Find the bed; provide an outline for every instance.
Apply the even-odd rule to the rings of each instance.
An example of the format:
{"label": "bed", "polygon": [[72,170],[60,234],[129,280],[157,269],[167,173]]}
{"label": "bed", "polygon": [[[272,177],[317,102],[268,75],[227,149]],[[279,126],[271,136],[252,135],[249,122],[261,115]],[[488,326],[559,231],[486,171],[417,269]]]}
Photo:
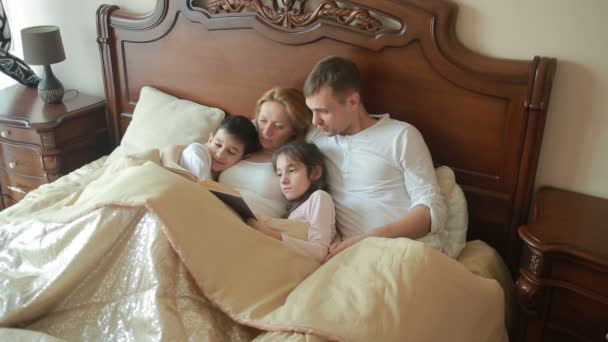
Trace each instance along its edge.
{"label": "bed", "polygon": [[[350,23],[341,24],[335,20],[335,2],[325,2],[321,11],[304,14],[317,17],[304,22],[296,15],[279,20],[280,12],[263,5],[266,14],[258,14],[250,8],[260,1],[214,1],[209,5],[188,1],[159,1],[157,9],[146,17],[134,17],[111,6],[101,7],[98,13],[98,33],[109,112],[108,117],[114,143],[118,144],[128,125],[142,86],[149,85],[177,96],[224,109],[227,113],[251,115],[252,105],[264,90],[276,85],[301,87],[312,66],[323,57],[333,54],[352,58],[362,70],[366,84],[365,94],[369,112],[385,113],[414,125],[423,133],[436,164],[451,166],[465,191],[470,211],[469,238],[483,240],[498,251],[512,271],[516,270],[519,256],[516,229],[526,220],[533,187],[545,119],[556,61],[550,58],[536,57],[529,61],[503,60],[481,56],[463,46],[457,39],[454,31],[457,10],[454,4],[442,1],[405,1],[343,2],[353,7],[344,18],[356,18]],[[375,16],[386,18],[389,22],[384,25],[375,21]],[[355,8],[360,9],[363,20],[358,20]]]}
{"label": "bed", "polygon": [[[144,16],[135,16],[110,5],[101,6],[97,14],[98,36],[108,109],[108,122],[114,147],[119,145],[133,122],[142,87],[150,86],[179,98],[223,109],[227,114],[251,115],[254,102],[264,91],[276,85],[300,88],[313,65],[326,55],[340,55],[354,60],[363,72],[366,107],[371,113],[390,113],[391,117],[411,123],[421,131],[437,165],[451,167],[467,198],[469,222],[467,239],[471,241],[461,257],[471,270],[484,263],[483,257],[505,263],[514,275],[518,265],[519,245],[516,230],[526,220],[530,203],[556,60],[544,57],[518,61],[485,57],[467,49],[456,39],[455,28],[457,9],[453,3],[438,0],[384,1],[291,1],[227,0],[219,1],[159,0],[154,11]],[[226,315],[226,307],[209,305],[207,293],[191,266],[173,265],[174,279],[194,279],[206,296],[197,296],[196,303],[205,307],[204,314],[209,316],[206,324],[217,328],[205,339],[226,340],[246,340],[258,335],[260,331],[236,325]],[[13,217],[32,208],[40,208],[47,197],[64,197],[67,190],[93,177],[102,164],[101,160],[33,193],[9,212]],[[69,326],[57,327],[62,315],[45,320],[42,308],[27,314],[30,320],[13,326],[46,332],[54,336],[68,336]],[[303,335],[307,338],[345,339],[339,336],[319,334],[314,328],[279,330]],[[60,313],[77,299],[72,295],[51,311]],[[186,335],[164,335],[162,331],[147,336],[161,338],[194,338]],[[267,326],[236,319],[240,324],[265,330]],[[193,297],[197,291],[190,282],[183,291]],[[281,340],[298,336],[275,335],[265,338]],[[145,222],[146,214],[135,212],[131,216]],[[494,278],[510,278],[502,271],[495,271]],[[99,336],[94,333],[80,330],[80,336]],[[191,323],[200,319],[200,315],[183,320]],[[186,312],[197,312],[189,301]],[[176,118],[166,117],[167,126]],[[89,286],[81,285],[80,294]],[[11,330],[16,335],[23,331]]]}

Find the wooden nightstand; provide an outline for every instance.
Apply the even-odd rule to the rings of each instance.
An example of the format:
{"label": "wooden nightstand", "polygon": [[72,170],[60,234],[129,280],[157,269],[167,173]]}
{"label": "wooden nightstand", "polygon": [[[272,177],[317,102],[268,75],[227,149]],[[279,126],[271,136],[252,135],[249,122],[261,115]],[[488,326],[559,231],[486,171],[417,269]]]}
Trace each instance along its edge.
{"label": "wooden nightstand", "polygon": [[521,267],[521,276],[516,286],[518,300],[521,306],[521,341],[608,341],[608,200],[552,188],[543,188],[536,193],[533,224],[520,227],[519,234],[524,243]]}
{"label": "wooden nightstand", "polygon": [[10,206],[24,197],[26,193],[45,183],[51,182],[61,176],[109,152],[108,134],[104,99],[73,92],[66,93],[62,104],[48,105],[43,103],[38,96],[37,89],[16,85],[0,90],[0,186],[1,194],[0,209]]}

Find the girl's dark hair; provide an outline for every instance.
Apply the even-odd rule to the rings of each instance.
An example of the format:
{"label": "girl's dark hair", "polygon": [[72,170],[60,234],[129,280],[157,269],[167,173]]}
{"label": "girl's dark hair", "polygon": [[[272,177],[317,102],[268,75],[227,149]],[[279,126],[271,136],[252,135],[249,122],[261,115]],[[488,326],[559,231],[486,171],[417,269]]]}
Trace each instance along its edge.
{"label": "girl's dark hair", "polygon": [[221,129],[225,130],[229,134],[235,138],[244,145],[244,156],[258,151],[261,149],[261,145],[259,141],[257,129],[250,119],[244,116],[238,115],[227,115],[221,122],[218,127],[214,130],[214,134]]}
{"label": "girl's dark hair", "polygon": [[329,191],[327,180],[327,171],[325,163],[325,158],[323,154],[315,144],[306,142],[299,140],[295,140],[281,146],[272,154],[272,165],[276,172],[278,156],[284,155],[293,160],[301,162],[305,165],[308,177],[310,178],[316,167],[320,167],[321,171],[321,176],[316,180],[312,181],[309,189],[299,198],[290,202],[288,208],[288,213],[290,213],[301,204],[306,201],[313,192],[320,190]]}

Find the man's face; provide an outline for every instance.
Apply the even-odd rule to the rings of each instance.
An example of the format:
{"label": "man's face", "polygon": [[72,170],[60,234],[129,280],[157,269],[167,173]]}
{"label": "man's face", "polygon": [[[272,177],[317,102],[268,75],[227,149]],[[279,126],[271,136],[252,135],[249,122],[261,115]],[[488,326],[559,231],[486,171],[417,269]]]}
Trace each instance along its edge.
{"label": "man's face", "polygon": [[357,106],[359,99],[359,93],[353,92],[346,97],[343,104],[334,96],[333,90],[328,85],[323,86],[315,93],[306,98],[306,104],[311,110],[313,114],[312,124],[317,126],[319,130],[330,136],[339,135],[347,135],[351,134],[352,127],[352,123],[355,119],[357,114]]}

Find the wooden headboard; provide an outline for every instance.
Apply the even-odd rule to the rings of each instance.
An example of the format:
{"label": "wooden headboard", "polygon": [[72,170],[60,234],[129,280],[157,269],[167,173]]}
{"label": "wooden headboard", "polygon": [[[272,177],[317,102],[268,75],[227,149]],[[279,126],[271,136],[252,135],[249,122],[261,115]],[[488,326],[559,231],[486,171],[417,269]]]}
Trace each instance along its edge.
{"label": "wooden headboard", "polygon": [[224,109],[227,113],[251,115],[256,100],[266,90],[275,85],[301,88],[306,77],[316,62],[327,55],[339,55],[353,59],[360,68],[366,83],[364,97],[369,113],[391,113],[392,117],[412,123],[422,132],[436,164],[452,166],[466,194],[469,206],[469,239],[482,239],[497,249],[513,271],[517,265],[519,252],[516,228],[526,220],[532,192],[552,80],[556,65],[556,59],[539,57],[523,61],[489,58],[470,51],[457,40],[455,33],[456,5],[440,0],[307,1],[297,0],[232,0],[208,1],[186,0],[158,0],[155,11],[145,16],[135,16],[107,4],[98,9],[98,41],[102,58],[105,88],[109,108],[108,119],[115,145],[119,142],[128,125],[142,86],[149,85],[179,97]]}

